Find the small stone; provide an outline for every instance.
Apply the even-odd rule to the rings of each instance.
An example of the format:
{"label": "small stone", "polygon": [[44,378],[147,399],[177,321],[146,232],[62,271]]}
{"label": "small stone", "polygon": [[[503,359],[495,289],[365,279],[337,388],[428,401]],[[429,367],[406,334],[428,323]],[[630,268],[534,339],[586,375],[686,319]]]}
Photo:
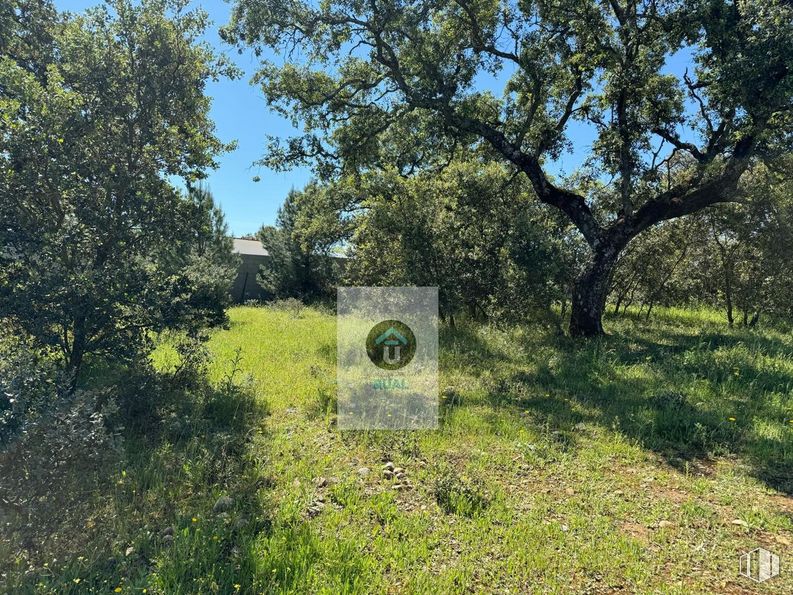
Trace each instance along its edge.
{"label": "small stone", "polygon": [[569,526],[566,524],[562,524],[560,527],[561,531],[564,532],[568,532],[569,530]]}
{"label": "small stone", "polygon": [[358,469],[358,474],[361,476],[366,476],[370,473],[370,469],[367,467],[362,467]]}
{"label": "small stone", "polygon": [[168,526],[170,527],[166,527],[161,533],[161,536],[164,537],[169,536],[173,536],[174,532],[174,528],[172,526]]}
{"label": "small stone", "polygon": [[248,522],[247,518],[245,516],[241,516],[234,520],[233,526],[235,529],[240,530],[247,526]]}
{"label": "small stone", "polygon": [[732,524],[735,525],[749,528],[749,524],[745,521],[740,519],[736,519],[732,521]]}
{"label": "small stone", "polygon": [[231,497],[227,496],[221,496],[216,502],[213,507],[213,513],[217,514],[227,512],[233,507],[234,501]]}
{"label": "small stone", "polygon": [[384,464],[383,469],[386,470],[393,472],[395,468],[393,462],[389,461]]}
{"label": "small stone", "polygon": [[406,486],[400,483],[396,483],[398,484],[393,485],[393,489],[397,491],[405,490]]}
{"label": "small stone", "polygon": [[383,473],[383,477],[386,479],[393,479],[394,475],[392,471],[388,470],[384,470]]}
{"label": "small stone", "polygon": [[130,556],[134,551],[134,547],[130,546],[125,550],[125,554],[126,556]]}
{"label": "small stone", "polygon": [[168,546],[172,544],[174,540],[174,536],[169,534],[170,535],[165,535],[163,538],[163,543]]}
{"label": "small stone", "polygon": [[406,474],[404,473],[396,473],[395,476],[397,480],[403,480],[406,478]]}
{"label": "small stone", "polygon": [[319,477],[317,478],[316,478],[314,483],[317,488],[322,488],[327,486],[328,485],[328,481],[326,477]]}
{"label": "small stone", "polygon": [[569,487],[565,489],[565,493],[569,496],[571,496],[575,494],[575,490],[573,488]]}
{"label": "small stone", "polygon": [[404,469],[400,467],[396,467],[398,468],[393,469],[393,471],[395,475],[399,475],[400,473],[404,473]]}
{"label": "small stone", "polygon": [[673,526],[673,523],[667,520],[661,520],[658,524],[659,529],[660,528],[664,528]]}

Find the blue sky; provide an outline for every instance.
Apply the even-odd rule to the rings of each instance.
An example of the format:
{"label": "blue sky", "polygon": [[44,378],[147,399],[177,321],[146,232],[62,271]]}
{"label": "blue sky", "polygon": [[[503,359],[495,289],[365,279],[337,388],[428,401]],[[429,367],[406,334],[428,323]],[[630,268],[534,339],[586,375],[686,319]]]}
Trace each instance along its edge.
{"label": "blue sky", "polygon": [[[209,82],[208,92],[213,98],[211,115],[216,124],[218,136],[225,142],[238,141],[236,150],[219,156],[219,168],[210,172],[207,182],[216,200],[224,210],[231,232],[236,236],[254,233],[264,224],[274,224],[277,211],[290,189],[303,187],[311,177],[308,168],[297,168],[287,172],[275,172],[263,167],[255,166],[254,162],[264,156],[268,134],[285,138],[296,133],[290,122],[268,109],[261,91],[248,83],[259,62],[250,52],[238,53],[236,49],[224,44],[217,35],[218,28],[228,22],[231,5],[223,0],[208,0],[195,2],[206,10],[212,22],[205,39],[219,51],[230,57],[245,72],[241,79]],[[573,153],[564,155],[551,169],[558,173],[570,174],[579,165],[594,139],[594,130],[580,123],[571,121],[568,130],[574,149]],[[101,0],[54,0],[59,10],[78,12],[101,3]],[[478,82],[480,87],[491,89],[497,96],[501,95],[508,72],[502,72],[497,78],[482,76]],[[690,54],[684,50],[672,57],[665,70],[681,74],[690,62]],[[257,182],[252,181],[255,176],[261,179]]]}

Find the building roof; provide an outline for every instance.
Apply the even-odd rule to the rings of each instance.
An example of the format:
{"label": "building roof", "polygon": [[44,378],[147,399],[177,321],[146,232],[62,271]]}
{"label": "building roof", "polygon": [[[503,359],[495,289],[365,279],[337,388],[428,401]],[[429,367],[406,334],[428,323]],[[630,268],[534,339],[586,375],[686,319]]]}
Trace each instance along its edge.
{"label": "building roof", "polygon": [[233,252],[244,255],[265,256],[270,256],[267,251],[258,240],[250,240],[233,238]]}

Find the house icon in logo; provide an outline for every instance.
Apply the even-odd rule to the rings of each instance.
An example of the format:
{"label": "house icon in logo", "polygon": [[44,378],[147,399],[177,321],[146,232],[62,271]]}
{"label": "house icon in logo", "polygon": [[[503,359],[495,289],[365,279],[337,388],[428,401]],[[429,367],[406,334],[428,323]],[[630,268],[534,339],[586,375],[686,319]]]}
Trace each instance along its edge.
{"label": "house icon in logo", "polygon": [[375,345],[382,346],[383,352],[383,361],[388,364],[395,365],[399,363],[401,359],[401,349],[408,345],[408,340],[398,331],[392,326],[375,339]]}
{"label": "house icon in logo", "polygon": [[758,583],[763,582],[778,575],[779,573],[779,557],[771,552],[762,548],[757,548],[744,554],[740,558],[740,574]]}

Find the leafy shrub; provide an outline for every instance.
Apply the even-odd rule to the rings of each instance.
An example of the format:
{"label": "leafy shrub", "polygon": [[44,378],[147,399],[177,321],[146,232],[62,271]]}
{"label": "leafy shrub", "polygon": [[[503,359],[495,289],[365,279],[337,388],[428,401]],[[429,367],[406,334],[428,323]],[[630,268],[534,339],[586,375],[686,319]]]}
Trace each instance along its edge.
{"label": "leafy shrub", "polygon": [[65,398],[56,399],[54,391],[47,403],[57,404],[49,409],[29,409],[14,439],[0,453],[0,507],[6,507],[5,524],[6,538],[24,547],[33,548],[47,538],[64,518],[74,517],[76,511],[81,509],[98,487],[108,486],[108,469],[115,467],[122,458],[121,439],[118,431],[110,427],[108,420],[117,412],[113,392],[106,390],[80,390]]}
{"label": "leafy shrub", "polygon": [[58,391],[58,373],[52,362],[22,345],[8,341],[0,343],[0,449],[7,445],[13,438],[23,431],[26,420],[35,418],[43,414],[45,409],[52,406]]}

